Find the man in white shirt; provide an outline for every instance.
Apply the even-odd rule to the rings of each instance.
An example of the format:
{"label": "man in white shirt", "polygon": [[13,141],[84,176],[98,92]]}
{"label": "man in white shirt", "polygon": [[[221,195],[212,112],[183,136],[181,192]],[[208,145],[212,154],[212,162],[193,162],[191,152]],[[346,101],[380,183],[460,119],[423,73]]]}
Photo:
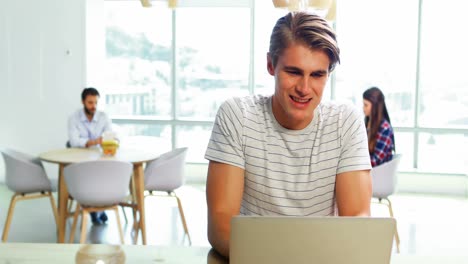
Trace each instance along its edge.
{"label": "man in white shirt", "polygon": [[[105,113],[97,110],[97,106],[99,98],[99,92],[93,87],[83,89],[81,96],[83,108],[78,110],[69,117],[68,124],[68,133],[69,139],[68,143],[70,147],[91,147],[100,145],[102,141],[102,134],[107,131],[111,131],[111,122]],[[95,224],[101,224],[107,221],[107,216],[104,212],[99,213],[91,213],[92,222]]]}
{"label": "man in white shirt", "polygon": [[85,88],[82,93],[81,97],[84,108],[78,110],[70,116],[68,123],[69,143],[71,147],[90,147],[101,144],[103,132],[112,130],[110,120],[105,113],[101,111],[97,111],[97,106],[99,98],[99,92],[94,88]]}

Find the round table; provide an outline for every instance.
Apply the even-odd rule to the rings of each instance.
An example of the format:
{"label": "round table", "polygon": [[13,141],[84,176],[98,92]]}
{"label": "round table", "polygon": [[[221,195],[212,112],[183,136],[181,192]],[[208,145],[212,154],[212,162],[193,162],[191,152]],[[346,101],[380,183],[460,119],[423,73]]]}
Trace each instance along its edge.
{"label": "round table", "polygon": [[[133,164],[133,181],[135,189],[136,208],[139,213],[138,229],[141,230],[143,244],[146,245],[146,234],[144,204],[144,177],[143,164],[156,159],[162,154],[155,151],[147,151],[141,149],[123,148],[119,148],[115,156],[105,156],[100,148],[94,147],[92,148],[68,148],[48,151],[40,154],[39,157],[42,161],[58,164],[59,168],[58,201],[59,220],[58,225],[58,243],[64,243],[65,239],[65,231],[69,194],[64,179],[63,171],[65,166],[69,164],[88,161],[105,160],[116,160],[129,162]],[[136,242],[138,232],[136,232],[135,240]]]}

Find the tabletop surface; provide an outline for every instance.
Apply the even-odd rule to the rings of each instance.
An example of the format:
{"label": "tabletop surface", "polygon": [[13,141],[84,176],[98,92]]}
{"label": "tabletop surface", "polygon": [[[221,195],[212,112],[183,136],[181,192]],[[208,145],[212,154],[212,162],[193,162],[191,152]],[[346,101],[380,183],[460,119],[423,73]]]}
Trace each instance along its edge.
{"label": "tabletop surface", "polygon": [[[131,245],[106,245],[54,244],[25,243],[4,243],[0,245],[0,263],[85,263],[91,263],[96,264],[113,263],[117,264],[124,263],[172,263],[176,264],[189,263],[207,263],[210,248],[185,247],[169,247],[153,246]],[[217,261],[216,256],[208,263],[218,264],[227,263],[225,260]]]}
{"label": "tabletop surface", "polygon": [[[183,263],[191,263],[224,264],[228,263],[225,259],[221,257],[208,247],[188,247],[166,246],[118,245],[91,245],[67,244],[16,243],[2,243],[0,246],[0,263],[94,263],[98,264],[111,263],[172,263],[176,264]],[[391,264],[431,264],[440,263],[449,264],[468,263],[468,256],[427,256],[405,255],[400,254],[392,256]]]}
{"label": "tabletop surface", "polygon": [[91,148],[69,148],[53,150],[42,153],[39,156],[40,159],[47,162],[56,163],[67,164],[87,161],[104,160],[112,160],[127,161],[133,163],[138,163],[147,162],[155,159],[159,157],[161,153],[156,150],[148,150],[128,148],[119,148],[115,156],[107,156],[103,154],[101,149],[97,147]]}

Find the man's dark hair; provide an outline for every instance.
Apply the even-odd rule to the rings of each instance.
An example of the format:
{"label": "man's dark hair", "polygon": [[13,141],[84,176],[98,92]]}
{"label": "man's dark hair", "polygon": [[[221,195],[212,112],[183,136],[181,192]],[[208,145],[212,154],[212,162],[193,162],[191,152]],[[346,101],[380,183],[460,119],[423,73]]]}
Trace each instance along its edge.
{"label": "man's dark hair", "polygon": [[100,95],[97,89],[96,89],[92,87],[89,87],[84,89],[81,95],[82,101],[84,101],[88,95],[96,96],[100,96]]}

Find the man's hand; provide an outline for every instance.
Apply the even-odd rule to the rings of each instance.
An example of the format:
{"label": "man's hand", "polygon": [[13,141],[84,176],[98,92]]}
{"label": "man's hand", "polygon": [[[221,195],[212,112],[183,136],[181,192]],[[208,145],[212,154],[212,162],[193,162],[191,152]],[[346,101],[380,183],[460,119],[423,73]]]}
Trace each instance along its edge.
{"label": "man's hand", "polygon": [[94,140],[91,140],[91,139],[87,141],[86,146],[86,147],[90,147],[96,145],[100,145],[102,142],[102,137],[100,137]]}

